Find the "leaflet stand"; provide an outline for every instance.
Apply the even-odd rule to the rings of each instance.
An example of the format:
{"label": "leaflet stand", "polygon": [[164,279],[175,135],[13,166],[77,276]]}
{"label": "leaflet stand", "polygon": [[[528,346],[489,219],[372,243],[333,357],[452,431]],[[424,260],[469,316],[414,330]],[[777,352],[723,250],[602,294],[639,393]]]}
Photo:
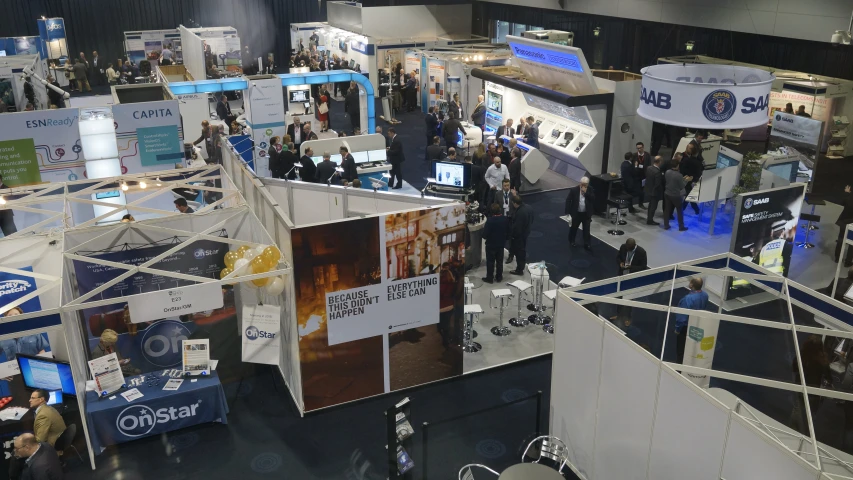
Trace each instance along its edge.
{"label": "leaflet stand", "polygon": [[386,447],[389,474],[388,479],[412,479],[412,470],[414,463],[408,453],[413,449],[411,439],[414,432],[409,420],[410,414],[410,400],[407,396],[401,401],[385,411],[386,429],[387,442]]}

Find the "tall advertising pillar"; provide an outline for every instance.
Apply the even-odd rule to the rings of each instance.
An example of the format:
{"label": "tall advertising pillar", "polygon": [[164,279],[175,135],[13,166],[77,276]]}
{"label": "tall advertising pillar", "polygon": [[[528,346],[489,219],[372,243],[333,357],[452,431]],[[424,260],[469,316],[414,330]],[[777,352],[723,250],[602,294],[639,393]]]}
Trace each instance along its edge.
{"label": "tall advertising pillar", "polygon": [[[79,128],[82,150],[85,160],[86,174],[88,178],[95,179],[122,176],[122,170],[118,155],[114,121],[111,109],[105,108],[81,108],[79,114]],[[118,205],[126,205],[126,198],[123,191],[118,190],[107,192],[100,192],[92,194],[92,200]],[[94,214],[96,218],[106,214],[114,208],[103,205],[93,205]],[[126,212],[122,210],[114,214],[101,219],[98,223],[118,221]]]}
{"label": "tall advertising pillar", "polygon": [[281,79],[277,77],[265,78],[249,77],[247,93],[244,98],[244,106],[247,123],[251,130],[251,136],[255,146],[259,149],[255,157],[255,173],[259,176],[266,177],[270,176],[269,162],[266,153],[269,148],[271,138],[275,136],[282,137],[286,134],[285,109]]}

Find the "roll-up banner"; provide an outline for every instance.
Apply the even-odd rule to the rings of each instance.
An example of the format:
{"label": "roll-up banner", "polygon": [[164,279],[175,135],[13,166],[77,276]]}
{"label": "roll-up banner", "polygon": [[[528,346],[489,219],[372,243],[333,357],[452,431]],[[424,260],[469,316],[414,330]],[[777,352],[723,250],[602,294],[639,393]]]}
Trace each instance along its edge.
{"label": "roll-up banner", "polygon": [[435,106],[440,102],[445,100],[446,79],[445,70],[445,62],[439,59],[429,58],[427,61],[428,69],[427,90],[429,93],[428,101],[430,106]]}
{"label": "roll-up banner", "polygon": [[[280,79],[276,77],[269,79],[255,79],[250,81],[248,91],[244,98],[244,106],[247,123],[251,130],[251,135],[255,145],[261,149],[256,156],[255,167],[255,174],[264,177],[270,176],[269,165],[269,160],[266,155],[270,144],[270,139],[275,136],[282,137],[286,134],[284,97]],[[244,146],[240,150],[248,148]]]}
{"label": "roll-up banner", "polygon": [[[719,326],[719,320],[689,315],[687,326],[688,330],[685,345],[683,363],[685,365],[708,369],[712,367]],[[687,372],[686,377],[700,387],[707,389],[710,385],[710,375]]]}
{"label": "roll-up banner", "polygon": [[649,120],[660,123],[698,129],[743,129],[767,124],[771,85],[775,77],[767,71],[745,67],[714,65],[680,65],[664,64],[650,66],[643,69],[641,97],[637,114]]}
{"label": "roll-up banner", "polygon": [[347,220],[342,222],[293,229],[294,268],[299,340],[305,410],[309,411],[462,374],[461,336],[463,319],[465,227],[463,206],[453,205],[389,215]]}

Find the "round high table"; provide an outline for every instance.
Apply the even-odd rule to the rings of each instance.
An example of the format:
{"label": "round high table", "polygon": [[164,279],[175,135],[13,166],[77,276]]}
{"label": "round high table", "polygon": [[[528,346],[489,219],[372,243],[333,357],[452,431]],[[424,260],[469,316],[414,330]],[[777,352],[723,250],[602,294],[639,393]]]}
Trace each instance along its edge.
{"label": "round high table", "polygon": [[503,471],[499,476],[499,480],[564,480],[564,478],[554,469],[544,465],[535,463],[520,463],[512,466]]}

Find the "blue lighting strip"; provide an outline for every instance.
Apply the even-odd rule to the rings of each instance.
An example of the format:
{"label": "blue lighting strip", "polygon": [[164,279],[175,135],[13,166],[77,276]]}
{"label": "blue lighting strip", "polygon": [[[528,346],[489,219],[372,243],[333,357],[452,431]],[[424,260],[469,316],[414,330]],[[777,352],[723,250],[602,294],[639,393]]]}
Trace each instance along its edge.
{"label": "blue lighting strip", "polygon": [[230,78],[214,80],[202,80],[190,82],[175,82],[169,83],[168,87],[171,92],[176,95],[192,94],[197,93],[213,93],[226,91],[243,90],[248,89],[248,82],[245,78],[239,77],[234,78]]}

